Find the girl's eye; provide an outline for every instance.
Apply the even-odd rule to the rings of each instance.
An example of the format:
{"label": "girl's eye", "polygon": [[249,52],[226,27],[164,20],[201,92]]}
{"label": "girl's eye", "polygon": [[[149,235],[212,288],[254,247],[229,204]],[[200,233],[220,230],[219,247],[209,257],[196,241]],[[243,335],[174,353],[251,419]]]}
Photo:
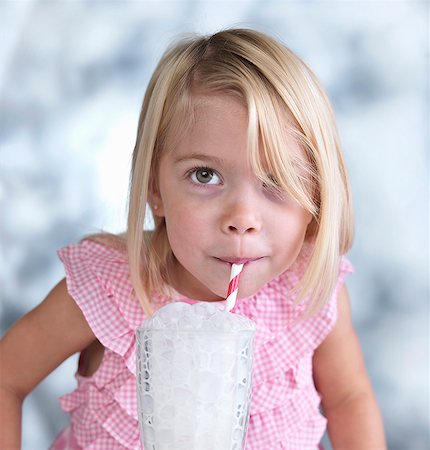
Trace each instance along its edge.
{"label": "girl's eye", "polygon": [[210,168],[200,167],[202,168],[197,168],[193,169],[190,173],[191,179],[194,183],[198,184],[213,185],[220,184],[221,181],[219,176]]}

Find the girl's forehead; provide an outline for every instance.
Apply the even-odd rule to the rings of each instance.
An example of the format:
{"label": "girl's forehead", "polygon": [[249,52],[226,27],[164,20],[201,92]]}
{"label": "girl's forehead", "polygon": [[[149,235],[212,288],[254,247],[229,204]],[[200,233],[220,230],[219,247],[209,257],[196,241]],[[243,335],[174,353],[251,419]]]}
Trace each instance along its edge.
{"label": "girl's forehead", "polygon": [[191,94],[190,102],[194,111],[206,111],[227,109],[237,111],[243,111],[247,114],[247,106],[245,101],[240,94],[233,92],[202,92]]}
{"label": "girl's forehead", "polygon": [[229,130],[233,118],[236,127],[240,126],[238,133],[248,129],[248,112],[246,106],[243,101],[230,95],[222,94],[214,94],[212,95],[199,96],[192,99],[192,113],[190,116],[189,126],[187,131],[191,133],[201,130],[209,132],[214,131],[222,131],[222,129]]}
{"label": "girl's forehead", "polygon": [[[213,93],[204,93],[193,95],[191,100],[192,112],[189,116],[188,126],[182,129],[184,133],[189,133],[218,131],[222,137],[228,137],[229,135],[224,136],[224,131],[231,129],[231,124],[234,120],[234,125],[239,127],[234,134],[245,133],[249,136],[251,135],[258,136],[258,147],[262,149],[266,145],[266,152],[276,151],[263,136],[262,129],[262,125],[258,120],[255,124],[256,129],[249,130],[250,125],[248,107],[242,95],[232,92],[217,92]],[[282,147],[288,152],[293,159],[307,159],[306,153],[302,147],[293,136],[293,127],[287,111],[281,113],[283,120],[276,120],[278,116],[275,117],[275,111],[268,112],[272,117],[265,117],[266,121],[270,122],[272,126],[271,129],[272,134],[276,134],[278,140],[282,143]],[[233,134],[232,139],[236,138]]]}
{"label": "girl's forehead", "polygon": [[240,132],[242,133],[247,130],[248,115],[246,107],[243,101],[236,96],[228,95],[224,93],[200,93],[191,95],[184,101],[185,107],[178,106],[168,127],[166,151],[171,152],[182,148],[182,144],[188,145],[192,142],[199,141],[202,145],[206,139],[209,145],[214,140],[227,138],[227,132],[230,127],[232,117],[235,121],[235,125],[239,128],[233,137],[238,137]]}
{"label": "girl's forehead", "polygon": [[[193,155],[203,159],[206,155],[220,162],[224,160],[226,164],[237,156],[237,160],[242,159],[243,163],[250,167],[252,156],[251,146],[257,144],[261,166],[266,168],[268,172],[272,173],[274,160],[273,153],[281,151],[286,153],[289,160],[299,169],[302,161],[306,158],[305,153],[292,136],[287,120],[276,130],[282,149],[276,148],[272,142],[265,142],[260,129],[260,124],[257,124],[258,129],[249,134],[249,119],[247,106],[243,98],[238,95],[216,92],[218,93],[208,93],[194,94],[189,103],[191,110],[188,115],[185,111],[184,116],[174,127],[177,132],[170,133],[166,152],[174,160],[191,160]],[[250,134],[258,138],[258,142],[254,143],[250,142]],[[177,115],[175,119],[180,119]]]}
{"label": "girl's forehead", "polygon": [[211,158],[218,161],[232,159],[231,149],[235,149],[237,153],[246,156],[248,117],[246,107],[230,96],[211,95],[193,97],[190,114],[186,116],[181,124],[176,126],[178,134],[171,133],[168,145],[171,158],[179,160]]}
{"label": "girl's forehead", "polygon": [[[187,118],[183,123],[189,126],[181,128],[184,131],[189,131],[188,128],[194,128],[207,125],[209,119],[209,125],[216,123],[226,123],[230,120],[232,116],[236,118],[240,117],[246,130],[250,126],[248,106],[242,95],[233,92],[216,92],[212,93],[192,94],[190,101],[190,111],[186,112]],[[288,114],[285,112],[283,120],[279,121],[277,133],[286,142],[293,143],[294,139],[291,132],[292,128],[291,123],[288,119]],[[261,135],[261,124],[256,122],[258,134]],[[272,112],[273,116],[276,114]]]}

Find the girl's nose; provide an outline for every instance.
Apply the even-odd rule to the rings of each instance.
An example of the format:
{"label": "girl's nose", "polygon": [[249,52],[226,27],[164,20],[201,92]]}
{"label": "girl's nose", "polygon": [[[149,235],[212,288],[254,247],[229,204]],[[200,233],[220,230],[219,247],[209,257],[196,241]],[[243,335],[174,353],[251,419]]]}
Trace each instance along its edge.
{"label": "girl's nose", "polygon": [[246,203],[238,203],[227,211],[226,210],[222,220],[222,230],[225,234],[244,235],[258,233],[262,227],[262,219],[260,214],[255,205],[253,206]]}

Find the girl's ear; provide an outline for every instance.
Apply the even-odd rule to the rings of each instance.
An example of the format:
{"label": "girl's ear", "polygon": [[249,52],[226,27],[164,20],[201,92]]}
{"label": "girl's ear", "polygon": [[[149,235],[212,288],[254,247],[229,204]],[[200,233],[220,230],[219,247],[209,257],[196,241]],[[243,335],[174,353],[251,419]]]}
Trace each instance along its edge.
{"label": "girl's ear", "polygon": [[[150,178],[148,188],[149,192],[148,193],[148,202],[150,206],[153,216],[164,217],[164,210],[163,203],[159,187],[158,182],[157,176],[152,175]],[[153,171],[157,174],[157,169]]]}
{"label": "girl's ear", "polygon": [[153,215],[159,217],[164,217],[164,209],[162,199],[158,189],[154,188],[152,188],[148,196],[148,202],[150,206]]}

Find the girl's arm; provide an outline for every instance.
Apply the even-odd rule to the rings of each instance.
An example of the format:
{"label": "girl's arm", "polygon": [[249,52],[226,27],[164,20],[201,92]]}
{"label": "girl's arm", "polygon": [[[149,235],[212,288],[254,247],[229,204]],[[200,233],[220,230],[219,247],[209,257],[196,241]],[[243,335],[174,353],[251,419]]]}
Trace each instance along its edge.
{"label": "girl's arm", "polygon": [[1,407],[0,428],[0,449],[19,449],[21,437],[21,406],[24,399],[34,388],[41,381],[63,361],[71,355],[86,348],[95,338],[80,309],[68,293],[65,280],[61,280],[48,295],[43,302],[13,325],[0,342],[1,373],[0,380],[0,403]]}
{"label": "girl's arm", "polygon": [[364,449],[375,450],[386,449],[382,418],[367,374],[358,338],[354,330],[351,319],[348,290],[343,286],[339,294],[338,305],[338,320],[335,328],[315,352],[313,361],[314,365],[314,378],[316,387],[322,396],[322,406],[328,421],[328,430],[331,442],[334,450],[360,450]]}

